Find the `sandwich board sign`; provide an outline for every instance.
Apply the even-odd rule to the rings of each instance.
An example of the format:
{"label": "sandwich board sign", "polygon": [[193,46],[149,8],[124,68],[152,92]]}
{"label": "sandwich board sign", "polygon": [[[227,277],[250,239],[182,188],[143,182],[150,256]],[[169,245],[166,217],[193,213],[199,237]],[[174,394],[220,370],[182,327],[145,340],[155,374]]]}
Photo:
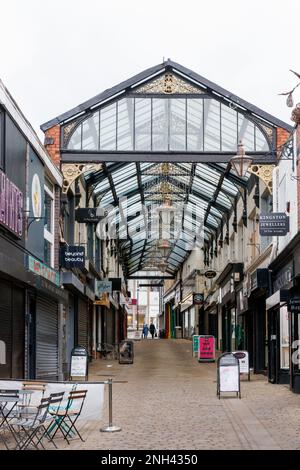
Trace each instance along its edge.
{"label": "sandwich board sign", "polygon": [[248,381],[250,381],[250,376],[249,359],[249,355],[248,351],[234,351],[232,352],[239,361],[240,370],[240,374],[247,374],[248,376]]}
{"label": "sandwich board sign", "polygon": [[76,346],[78,347],[73,348],[71,354],[70,376],[71,380],[74,377],[84,377],[87,381],[88,375],[88,355],[87,351],[84,347],[80,346]]}
{"label": "sandwich board sign", "polygon": [[198,359],[199,362],[215,362],[215,339],[213,335],[200,335],[199,338]]}
{"label": "sandwich board sign", "polygon": [[220,399],[221,392],[235,392],[237,397],[241,398],[240,381],[240,370],[239,359],[232,353],[226,353],[219,357],[217,365],[217,395]]}
{"label": "sandwich board sign", "polygon": [[198,355],[199,343],[199,335],[193,335],[192,347],[193,347],[192,353],[193,357],[196,357]]}

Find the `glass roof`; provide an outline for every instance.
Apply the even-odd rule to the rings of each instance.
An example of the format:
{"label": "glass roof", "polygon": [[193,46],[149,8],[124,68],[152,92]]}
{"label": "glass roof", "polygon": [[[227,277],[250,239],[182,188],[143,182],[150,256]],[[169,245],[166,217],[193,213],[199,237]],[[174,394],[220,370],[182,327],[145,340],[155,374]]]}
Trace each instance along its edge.
{"label": "glass roof", "polygon": [[125,97],[102,107],[77,124],[70,135],[67,144],[67,149],[71,150],[100,151],[147,151],[214,152],[235,151],[240,140],[244,143],[246,151],[261,152],[269,151],[270,143],[263,127],[249,119],[241,112],[235,110],[215,99],[200,95],[196,97],[187,97],[181,98],[167,97]]}
{"label": "glass roof", "polygon": [[101,171],[86,173],[86,182],[92,186],[99,206],[108,209],[108,219],[102,222],[116,228],[114,232],[118,240],[120,252],[127,269],[127,277],[139,271],[153,269],[161,260],[161,254],[157,248],[157,241],[161,238],[160,227],[161,208],[168,204],[167,214],[172,213],[173,233],[170,239],[170,248],[164,259],[166,266],[165,272],[174,275],[190,251],[196,246],[201,248],[203,244],[221,224],[223,216],[231,210],[235,197],[239,192],[238,186],[245,186],[248,178],[239,178],[230,172],[223,177],[227,166],[222,164],[184,163],[159,163],[155,164],[141,163],[108,163],[103,165]]}

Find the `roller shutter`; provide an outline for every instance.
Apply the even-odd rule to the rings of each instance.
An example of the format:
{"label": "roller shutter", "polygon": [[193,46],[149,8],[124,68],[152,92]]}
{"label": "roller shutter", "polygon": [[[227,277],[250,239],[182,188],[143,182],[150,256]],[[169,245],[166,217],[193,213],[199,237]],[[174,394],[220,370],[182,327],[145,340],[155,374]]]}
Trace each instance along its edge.
{"label": "roller shutter", "polygon": [[12,283],[0,280],[0,335],[1,347],[5,346],[5,359],[4,357],[5,363],[0,365],[0,378],[23,378],[24,374],[24,303],[24,290],[12,284]]}
{"label": "roller shutter", "polygon": [[46,298],[41,297],[37,297],[36,306],[36,378],[45,380],[47,379],[54,380],[58,379],[58,305],[56,302]]}
{"label": "roller shutter", "polygon": [[85,347],[88,351],[88,306],[86,302],[79,298],[78,299],[78,343],[79,345]]}

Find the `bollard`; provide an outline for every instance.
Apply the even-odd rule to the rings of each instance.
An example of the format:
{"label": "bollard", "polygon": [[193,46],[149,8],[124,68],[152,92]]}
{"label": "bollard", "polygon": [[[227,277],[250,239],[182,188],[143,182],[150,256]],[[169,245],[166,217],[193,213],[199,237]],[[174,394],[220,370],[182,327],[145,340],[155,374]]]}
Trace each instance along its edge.
{"label": "bollard", "polygon": [[108,426],[106,426],[100,429],[101,432],[116,432],[121,431],[121,428],[113,425],[112,418],[112,387],[113,379],[111,378],[108,379],[109,393],[109,422]]}

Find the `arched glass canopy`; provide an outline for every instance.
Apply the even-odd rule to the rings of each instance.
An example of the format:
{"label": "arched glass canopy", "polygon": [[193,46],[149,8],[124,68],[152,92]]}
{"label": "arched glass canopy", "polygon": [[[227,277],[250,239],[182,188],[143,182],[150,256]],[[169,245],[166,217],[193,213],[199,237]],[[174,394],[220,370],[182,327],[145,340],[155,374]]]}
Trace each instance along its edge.
{"label": "arched glass canopy", "polygon": [[211,152],[236,151],[238,142],[242,140],[248,152],[267,152],[270,148],[270,143],[266,135],[259,125],[248,118],[243,114],[215,99],[205,98],[200,95],[198,97],[185,97],[175,98],[170,96],[156,97],[127,97],[116,101],[97,110],[90,116],[79,122],[70,136],[67,145],[67,150],[112,151],[150,151]]}
{"label": "arched glass canopy", "polygon": [[277,128],[291,130],[290,126],[185,67],[168,60],[141,73],[105,91],[46,123],[41,127],[45,131],[59,124],[61,128],[61,147],[62,163],[77,163],[102,162],[101,170],[85,174],[86,182],[98,205],[109,210],[110,223],[105,225],[104,230],[114,227],[117,238],[120,258],[127,278],[154,265],[156,240],[151,237],[152,224],[151,217],[163,201],[170,200],[173,208],[185,207],[177,226],[177,235],[167,256],[167,274],[174,275],[188,255],[195,242],[195,234],[200,233],[202,246],[209,240],[215,239],[232,210],[241,189],[246,187],[248,176],[240,178],[231,171],[228,161],[237,151],[237,146],[240,140],[256,163],[263,162],[273,163],[276,159],[277,142],[276,138]]}

